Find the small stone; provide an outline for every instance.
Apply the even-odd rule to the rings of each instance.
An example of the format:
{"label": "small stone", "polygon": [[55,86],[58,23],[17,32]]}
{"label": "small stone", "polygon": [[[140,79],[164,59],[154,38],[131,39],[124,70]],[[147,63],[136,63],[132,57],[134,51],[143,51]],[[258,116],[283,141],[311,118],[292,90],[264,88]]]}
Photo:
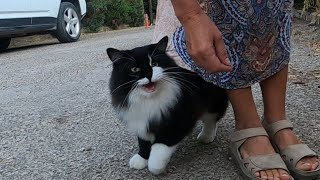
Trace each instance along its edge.
{"label": "small stone", "polygon": [[233,159],[229,156],[228,159],[230,161]]}
{"label": "small stone", "polygon": [[92,147],[87,147],[85,148],[81,148],[80,151],[82,152],[94,150],[93,149]]}
{"label": "small stone", "polygon": [[293,84],[299,84],[304,85],[306,83],[303,81],[297,80],[299,81],[294,81]]}

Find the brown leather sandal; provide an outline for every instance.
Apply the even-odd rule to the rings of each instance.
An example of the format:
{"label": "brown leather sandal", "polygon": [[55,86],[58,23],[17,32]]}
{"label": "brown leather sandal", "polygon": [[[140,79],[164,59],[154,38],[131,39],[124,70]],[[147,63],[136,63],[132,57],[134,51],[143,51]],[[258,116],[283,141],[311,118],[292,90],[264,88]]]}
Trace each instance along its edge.
{"label": "brown leather sandal", "polygon": [[288,169],[287,168],[280,155],[276,153],[266,155],[252,156],[251,156],[247,158],[242,158],[241,153],[240,155],[239,149],[241,146],[248,138],[258,136],[268,136],[267,132],[263,129],[265,128],[259,127],[261,128],[250,128],[238,131],[237,131],[233,134],[231,138],[230,149],[231,154],[233,158],[236,162],[240,168],[241,175],[243,179],[248,180],[263,180],[260,178],[255,176],[255,173],[262,170],[277,169],[281,169],[285,170],[289,173]]}
{"label": "brown leather sandal", "polygon": [[290,145],[288,146],[284,149],[280,150],[273,140],[274,135],[279,131],[285,129],[293,129],[293,127],[292,123],[288,120],[281,120],[271,124],[267,124],[267,123],[264,119],[263,124],[263,125],[268,133],[270,138],[270,140],[274,147],[280,154],[287,166],[292,176],[296,179],[306,180],[310,180],[318,178],[320,173],[320,165],[318,165],[317,169],[312,171],[306,171],[300,170],[296,168],[296,164],[303,158],[306,157],[319,157],[316,153],[309,148],[306,144],[302,144]]}

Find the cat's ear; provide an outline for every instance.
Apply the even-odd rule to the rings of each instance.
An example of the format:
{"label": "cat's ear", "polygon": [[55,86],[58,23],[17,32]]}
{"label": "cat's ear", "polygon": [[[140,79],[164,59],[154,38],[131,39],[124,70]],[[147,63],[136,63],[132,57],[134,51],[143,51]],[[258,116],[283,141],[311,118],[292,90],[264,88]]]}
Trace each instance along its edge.
{"label": "cat's ear", "polygon": [[109,57],[112,62],[113,62],[124,57],[124,54],[119,50],[113,48],[109,48],[106,50]]}
{"label": "cat's ear", "polygon": [[156,45],[156,49],[162,52],[165,52],[167,47],[168,41],[168,36],[166,36],[162,38]]}

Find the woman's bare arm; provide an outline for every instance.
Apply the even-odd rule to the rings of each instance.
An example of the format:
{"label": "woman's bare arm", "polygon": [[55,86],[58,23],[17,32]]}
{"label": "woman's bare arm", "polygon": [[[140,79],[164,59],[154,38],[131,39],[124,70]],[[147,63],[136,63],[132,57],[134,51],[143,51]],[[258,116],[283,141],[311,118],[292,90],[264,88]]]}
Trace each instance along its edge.
{"label": "woman's bare arm", "polygon": [[196,15],[203,13],[201,8],[200,8],[199,4],[197,0],[171,0],[173,6],[175,11],[175,13],[180,22],[182,23],[188,20]]}

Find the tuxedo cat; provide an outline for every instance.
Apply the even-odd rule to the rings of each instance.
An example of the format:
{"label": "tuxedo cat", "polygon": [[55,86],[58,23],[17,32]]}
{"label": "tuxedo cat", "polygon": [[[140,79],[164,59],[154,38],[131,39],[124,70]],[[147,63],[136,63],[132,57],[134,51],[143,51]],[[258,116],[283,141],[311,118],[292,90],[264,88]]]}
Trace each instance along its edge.
{"label": "tuxedo cat", "polygon": [[138,169],[142,169],[148,166],[149,171],[155,174],[159,174],[165,171],[166,166],[169,162],[172,155],[176,149],[179,142],[195,127],[197,120],[203,120],[203,127],[201,132],[198,136],[198,140],[204,143],[209,143],[213,141],[216,135],[217,121],[223,117],[228,105],[228,101],[227,96],[224,90],[212,84],[208,83],[194,73],[177,66],[174,61],[165,54],[168,41],[168,37],[164,37],[158,43],[136,48],[131,50],[118,50],[108,47],[107,52],[109,57],[113,63],[113,68],[109,86],[112,99],[112,104],[119,117],[126,125],[129,131],[133,132],[138,138],[139,148],[139,152],[130,159],[129,164],[131,168]]}

